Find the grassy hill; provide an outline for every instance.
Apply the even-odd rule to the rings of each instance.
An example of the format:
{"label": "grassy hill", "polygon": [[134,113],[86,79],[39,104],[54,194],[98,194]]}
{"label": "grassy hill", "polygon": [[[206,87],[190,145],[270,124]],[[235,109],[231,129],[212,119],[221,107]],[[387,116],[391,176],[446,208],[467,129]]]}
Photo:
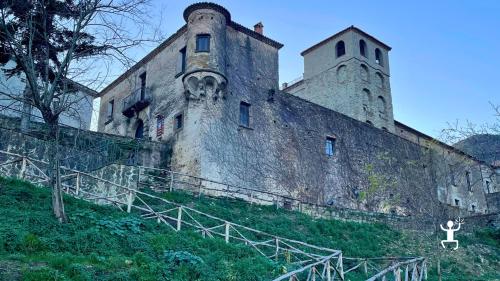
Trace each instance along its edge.
{"label": "grassy hill", "polygon": [[[20,181],[0,178],[0,280],[254,280],[271,280],[290,267],[286,264],[270,261],[244,245],[227,244],[221,239],[204,239],[198,234],[187,231],[176,233],[164,225],[159,225],[154,221],[144,221],[137,216],[125,214],[114,208],[98,206],[72,198],[66,197],[66,208],[71,222],[61,226],[52,216],[50,205],[50,192]],[[429,238],[420,233],[407,233],[393,230],[383,225],[324,220],[316,220],[303,214],[226,199],[197,198],[187,194],[177,192],[164,195],[168,199],[181,203],[228,220],[278,235],[344,251],[344,256],[358,257],[397,256],[423,255],[430,258],[431,266],[429,280],[436,280],[435,255],[439,250],[437,237]],[[500,231],[483,230],[473,234],[458,233],[461,247],[455,252],[444,252],[441,263],[444,280],[499,280],[500,256]]]}

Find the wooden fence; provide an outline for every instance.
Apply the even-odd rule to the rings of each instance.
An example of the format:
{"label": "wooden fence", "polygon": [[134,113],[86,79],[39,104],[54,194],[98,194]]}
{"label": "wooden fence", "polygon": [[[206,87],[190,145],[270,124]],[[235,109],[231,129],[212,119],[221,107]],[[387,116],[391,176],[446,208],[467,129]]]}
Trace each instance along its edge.
{"label": "wooden fence", "polygon": [[[61,167],[61,182],[65,192],[69,195],[99,204],[108,204],[113,205],[125,212],[138,214],[144,219],[151,219],[166,225],[174,231],[179,231],[187,229],[197,232],[205,238],[212,238],[219,237],[227,243],[236,243],[245,245],[251,248],[261,255],[273,260],[288,263],[293,270],[276,278],[272,281],[288,280],[292,281],[305,280],[309,281],[324,280],[328,281],[339,280],[346,280],[346,274],[363,271],[369,281],[391,279],[397,281],[419,281],[427,278],[425,259],[420,257],[416,258],[379,258],[375,259],[357,258],[343,258],[342,251],[314,245],[300,241],[274,235],[222,219],[187,206],[170,201],[150,193],[147,189],[140,190],[120,185],[88,173]],[[27,180],[35,184],[42,185],[48,182],[48,163],[28,157],[0,150],[0,174]],[[172,175],[170,189],[175,188]],[[400,278],[403,272],[404,279]]]}

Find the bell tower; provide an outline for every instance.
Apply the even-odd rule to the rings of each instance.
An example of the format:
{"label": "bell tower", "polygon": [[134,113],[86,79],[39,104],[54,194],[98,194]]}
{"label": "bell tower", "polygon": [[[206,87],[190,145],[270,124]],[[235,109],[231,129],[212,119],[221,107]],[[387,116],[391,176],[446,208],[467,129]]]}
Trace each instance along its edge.
{"label": "bell tower", "polygon": [[389,52],[391,48],[372,36],[355,27],[351,26],[309,48],[301,53],[304,58],[304,70],[303,87],[289,90],[283,89],[285,91],[343,114],[381,129],[394,132],[394,123],[391,91],[390,86]]}

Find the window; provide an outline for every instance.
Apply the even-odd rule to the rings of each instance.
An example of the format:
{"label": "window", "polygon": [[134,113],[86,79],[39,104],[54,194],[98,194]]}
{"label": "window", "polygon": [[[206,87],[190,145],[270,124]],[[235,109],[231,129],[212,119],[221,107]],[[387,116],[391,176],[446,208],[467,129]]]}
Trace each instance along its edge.
{"label": "window", "polygon": [[366,52],[367,54],[366,50],[367,46],[366,48],[366,42],[364,40],[360,40],[359,43],[360,53],[363,57],[367,57]]}
{"label": "window", "polygon": [[141,100],[143,100],[145,99],[146,89],[146,71],[139,76],[140,80],[140,86],[141,86],[140,90]]}
{"label": "window", "polygon": [[487,180],[485,182],[487,193],[490,193],[490,182],[491,181]]}
{"label": "window", "polygon": [[336,138],[334,137],[327,137],[326,139],[325,148],[325,152],[327,156],[333,156],[335,152],[335,148]]}
{"label": "window", "polygon": [[384,79],[382,75],[383,74],[381,74],[377,72],[376,75],[376,79],[375,79],[376,81],[375,82],[377,87],[382,89],[383,87],[384,89]]}
{"label": "window", "polygon": [[250,104],[245,102],[241,102],[240,105],[240,125],[246,127],[250,127],[250,114],[249,116],[250,110]]}
{"label": "window", "polygon": [[111,120],[113,119],[114,109],[114,100],[112,100],[108,102],[107,109],[107,120]]}
{"label": "window", "polygon": [[466,178],[466,181],[468,189],[471,192],[472,191],[471,178],[470,172],[468,171],[467,170],[465,174]]}
{"label": "window", "polygon": [[196,36],[196,52],[210,52],[210,35],[208,34],[201,34]]}
{"label": "window", "polygon": [[367,81],[369,80],[369,71],[367,66],[363,64],[361,64],[360,67],[360,75],[362,80]]}
{"label": "window", "polygon": [[336,45],[336,56],[337,58],[341,56],[345,55],[346,51],[345,50],[345,43],[343,41],[339,41]]}
{"label": "window", "polygon": [[142,139],[144,136],[144,125],[142,120],[140,119],[139,118],[135,134],[135,138],[138,139]]}
{"label": "window", "polygon": [[344,65],[340,65],[337,69],[337,79],[338,83],[345,83],[347,79],[347,67]]}
{"label": "window", "polygon": [[161,137],[163,135],[164,129],[164,116],[158,114],[157,119],[156,136],[159,137]]}
{"label": "window", "polygon": [[460,200],[459,199],[455,199],[454,202],[455,202],[455,206],[460,206]]}
{"label": "window", "polygon": [[378,47],[375,51],[375,60],[377,64],[382,65],[383,65],[383,62],[382,53]]}
{"label": "window", "polygon": [[373,124],[370,120],[366,120],[366,123],[372,126],[373,126]]}
{"label": "window", "polygon": [[362,92],[363,92],[362,96],[363,102],[363,104],[365,111],[368,111],[369,107],[371,103],[371,94],[369,90],[365,88]]}
{"label": "window", "polygon": [[181,112],[174,117],[174,131],[177,131],[183,128],[183,115]]}
{"label": "window", "polygon": [[472,213],[473,212],[477,211],[476,210],[476,207],[473,203],[471,206]]}
{"label": "window", "polygon": [[184,73],[186,69],[186,46],[179,51],[177,62],[177,75],[175,76],[178,76]]}
{"label": "window", "polygon": [[449,166],[450,180],[451,184],[455,186],[456,186],[456,184],[455,179],[453,166],[451,164],[447,165]]}
{"label": "window", "polygon": [[385,100],[382,96],[378,96],[377,101],[378,109],[381,114],[385,114],[386,112],[386,105]]}

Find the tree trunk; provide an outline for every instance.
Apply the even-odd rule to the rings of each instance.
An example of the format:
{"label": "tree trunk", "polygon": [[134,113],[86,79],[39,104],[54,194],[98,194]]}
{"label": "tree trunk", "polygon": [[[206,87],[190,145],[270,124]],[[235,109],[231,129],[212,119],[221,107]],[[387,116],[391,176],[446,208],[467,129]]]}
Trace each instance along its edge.
{"label": "tree trunk", "polygon": [[26,83],[25,88],[23,94],[23,100],[21,119],[21,124],[20,126],[21,132],[26,132],[29,130],[30,120],[32,109],[31,104],[27,101],[31,100],[30,98],[31,92],[30,88],[29,83]]}
{"label": "tree trunk", "polygon": [[56,117],[56,120],[46,123],[49,127],[50,149],[49,158],[50,169],[49,167],[50,186],[52,189],[52,201],[53,213],[60,223],[64,223],[67,222],[67,217],[64,208],[63,197],[60,179],[60,172],[59,149],[59,130],[58,121]]}

